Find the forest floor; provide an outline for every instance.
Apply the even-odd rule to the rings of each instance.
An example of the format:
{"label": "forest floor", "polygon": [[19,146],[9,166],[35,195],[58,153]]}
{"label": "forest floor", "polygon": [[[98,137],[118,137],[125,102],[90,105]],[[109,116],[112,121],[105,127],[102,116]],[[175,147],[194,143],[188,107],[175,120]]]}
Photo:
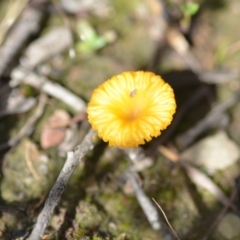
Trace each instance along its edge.
{"label": "forest floor", "polygon": [[[0,239],[28,239],[47,198],[67,158],[67,154],[82,142],[90,128],[86,112],[87,105],[95,88],[111,77],[122,72],[142,70],[156,73],[173,87],[177,104],[177,110],[172,123],[160,136],[142,146],[132,149],[110,147],[100,139],[94,138],[94,145],[75,169],[69,180],[44,232],[42,239],[93,240],[107,239],[126,240],[169,240],[173,239],[190,240],[240,240],[240,177],[240,102],[240,32],[238,28],[240,5],[239,0],[161,0],[112,0],[93,1],[61,0],[57,1],[37,0],[25,1],[0,1],[0,173]],[[155,227],[149,218],[157,213],[156,223],[163,227]],[[135,186],[128,172],[134,172]],[[142,204],[139,195],[145,199]],[[145,208],[149,204],[151,211]]]}

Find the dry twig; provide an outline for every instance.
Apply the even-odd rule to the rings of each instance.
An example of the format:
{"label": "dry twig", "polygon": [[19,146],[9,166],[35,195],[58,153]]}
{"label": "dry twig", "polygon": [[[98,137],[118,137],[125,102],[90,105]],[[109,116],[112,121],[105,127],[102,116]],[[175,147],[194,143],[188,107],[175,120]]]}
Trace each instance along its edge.
{"label": "dry twig", "polygon": [[162,213],[169,227],[172,231],[178,240],[180,240],[180,239],[177,234],[176,232],[171,225],[166,215],[160,205],[160,204],[157,203],[155,199],[152,199],[154,202],[158,207]]}
{"label": "dry twig", "polygon": [[39,103],[35,112],[27,121],[25,124],[16,136],[10,139],[8,142],[1,145],[0,146],[0,151],[7,149],[7,148],[16,146],[24,137],[31,135],[32,131],[33,132],[35,124],[42,115],[44,110],[45,105],[47,101],[47,97],[45,94],[41,94],[40,98],[39,99]]}
{"label": "dry twig", "polygon": [[215,198],[225,206],[229,206],[235,211],[236,211],[236,207],[232,204],[228,197],[225,196],[225,195],[219,187],[205,174],[196,168],[192,166],[185,161],[181,159],[181,155],[174,153],[169,149],[163,146],[159,146],[159,151],[167,158],[172,161],[176,163],[177,161],[186,172],[189,177],[192,181],[194,183],[198,186],[199,186],[207,190],[211,193],[212,193]]}
{"label": "dry twig", "polygon": [[68,182],[68,181],[74,170],[79,163],[93,146],[93,138],[96,133],[92,130],[90,130],[83,140],[81,144],[76,147],[74,151],[68,152],[66,161],[47,199],[46,200],[44,207],[38,216],[37,221],[30,236],[27,240],[37,240],[41,238],[47,226],[51,216],[60,199],[61,196]]}
{"label": "dry twig", "polygon": [[173,49],[182,57],[187,64],[190,69],[194,72],[200,72],[202,68],[199,62],[195,56],[193,54],[190,48],[189,44],[183,35],[177,28],[173,27],[169,27],[167,33],[167,38],[168,42]]}
{"label": "dry twig", "polygon": [[237,93],[232,97],[230,98],[226,101],[220,104],[215,107],[201,120],[195,125],[177,138],[178,145],[183,149],[187,147],[199,136],[204,133],[208,130],[212,128],[214,128],[226,125],[226,121],[228,121],[225,111],[235,104],[239,101],[240,95],[239,93]]}
{"label": "dry twig", "polygon": [[156,231],[162,236],[164,240],[172,240],[173,238],[172,234],[171,233],[164,223],[160,218],[157,210],[151,201],[145,193],[138,183],[136,178],[134,172],[130,171],[127,174],[127,176],[130,181],[135,192],[136,197],[138,201],[138,202],[147,218],[152,228]]}
{"label": "dry twig", "polygon": [[231,70],[226,70],[220,69],[222,70],[217,69],[219,70],[203,71],[199,72],[198,75],[199,79],[203,82],[205,82],[211,84],[224,84],[229,82],[233,80],[239,79],[240,77],[240,72],[239,70],[235,70],[229,71]]}
{"label": "dry twig", "polygon": [[86,109],[86,103],[80,98],[79,97],[62,86],[56,83],[51,82],[50,80],[43,76],[40,76],[29,70],[20,67],[15,69],[14,69],[12,73],[12,79],[10,83],[11,86],[14,87],[22,83],[27,84],[48,94],[51,96],[56,98],[62,101],[67,104],[72,108],[79,112],[84,112]]}

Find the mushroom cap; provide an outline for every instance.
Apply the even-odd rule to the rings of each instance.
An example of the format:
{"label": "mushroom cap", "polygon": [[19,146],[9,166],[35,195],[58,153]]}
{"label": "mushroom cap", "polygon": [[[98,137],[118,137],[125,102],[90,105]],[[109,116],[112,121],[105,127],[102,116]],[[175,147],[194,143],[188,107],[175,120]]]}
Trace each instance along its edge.
{"label": "mushroom cap", "polygon": [[148,141],[155,137],[159,136],[164,129],[171,123],[174,114],[176,110],[176,104],[173,89],[159,76],[154,74],[154,73],[141,71],[133,72],[129,71],[115,76],[105,82],[93,91],[87,110],[88,115],[88,119],[93,129],[97,131],[99,137],[101,138],[111,146],[126,147],[135,147]]}

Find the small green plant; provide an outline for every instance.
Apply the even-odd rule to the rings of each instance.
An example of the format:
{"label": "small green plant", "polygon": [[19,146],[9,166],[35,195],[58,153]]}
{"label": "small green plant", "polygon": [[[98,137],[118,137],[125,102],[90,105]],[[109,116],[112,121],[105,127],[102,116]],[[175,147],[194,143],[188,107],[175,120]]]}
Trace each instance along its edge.
{"label": "small green plant", "polygon": [[100,49],[107,45],[107,44],[112,42],[115,41],[116,36],[114,32],[112,31],[107,32],[102,35],[98,35],[96,31],[90,23],[82,20],[77,23],[77,31],[79,35],[81,40],[77,42],[76,47],[77,52],[87,55],[91,54],[91,53]]}
{"label": "small green plant", "polygon": [[180,8],[183,14],[187,16],[192,16],[196,14],[198,12],[199,8],[199,4],[197,3],[187,2],[189,3],[183,4],[181,5]]}
{"label": "small green plant", "polygon": [[193,16],[198,12],[199,8],[199,4],[197,3],[192,2],[188,2],[180,5],[180,9],[183,15],[183,17],[181,21],[181,25],[183,29],[188,29],[191,22],[191,20],[192,16]]}
{"label": "small green plant", "polygon": [[101,237],[100,238],[96,232],[93,236],[93,240],[103,240]]}
{"label": "small green plant", "polygon": [[87,232],[83,229],[79,229],[73,236],[73,239],[71,240],[77,240],[82,238],[85,237],[86,233]]}

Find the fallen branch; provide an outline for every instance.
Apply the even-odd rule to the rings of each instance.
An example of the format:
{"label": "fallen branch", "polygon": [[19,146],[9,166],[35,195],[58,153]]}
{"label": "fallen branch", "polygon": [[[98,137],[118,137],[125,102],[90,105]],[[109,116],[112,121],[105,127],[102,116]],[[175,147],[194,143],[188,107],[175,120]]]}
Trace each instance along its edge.
{"label": "fallen branch", "polygon": [[160,218],[157,210],[150,199],[148,197],[138,183],[136,178],[134,172],[131,171],[127,173],[127,176],[130,181],[135,192],[136,197],[138,202],[142,209],[146,217],[152,228],[160,234],[164,240],[172,240],[173,238],[172,234],[171,233],[164,223]]}
{"label": "fallen branch", "polygon": [[83,158],[93,146],[93,139],[96,133],[92,130],[90,130],[83,140],[81,144],[76,147],[74,151],[68,152],[66,161],[58,177],[45,203],[44,207],[38,217],[35,225],[28,240],[37,240],[41,238],[46,228],[55,208],[56,207],[65,188],[71,175],[76,167]]}
{"label": "fallen branch", "polygon": [[20,84],[27,84],[48,94],[51,96],[56,98],[62,101],[78,112],[84,112],[86,109],[86,103],[80,98],[79,97],[62,86],[56,83],[51,82],[50,80],[43,76],[40,76],[29,70],[21,67],[17,67],[19,68],[14,69],[11,75],[12,79],[10,82],[10,87],[15,87],[19,85]]}

